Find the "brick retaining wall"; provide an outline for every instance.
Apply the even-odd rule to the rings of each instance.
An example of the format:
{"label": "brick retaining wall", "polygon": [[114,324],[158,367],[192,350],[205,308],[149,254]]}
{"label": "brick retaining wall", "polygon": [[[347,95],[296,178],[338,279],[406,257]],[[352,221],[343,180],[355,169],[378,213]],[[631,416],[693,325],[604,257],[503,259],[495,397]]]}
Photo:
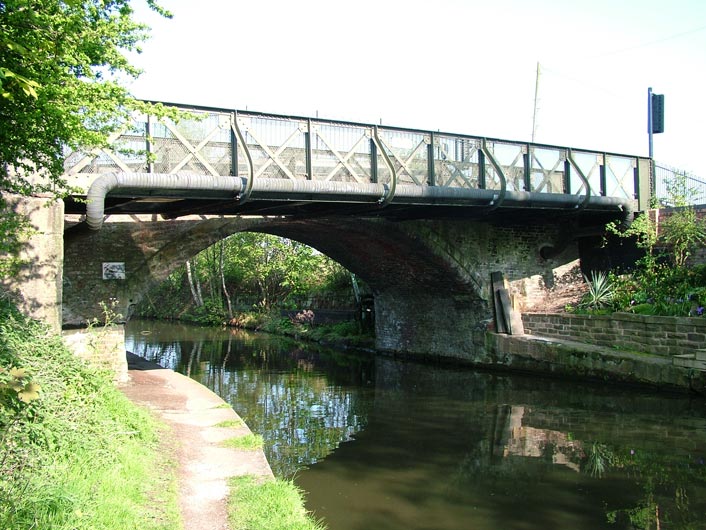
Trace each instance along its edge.
{"label": "brick retaining wall", "polygon": [[522,314],[525,331],[535,335],[582,342],[624,350],[641,352],[667,356],[691,353],[696,349],[706,347],[706,318],[692,317],[669,317],[638,315],[627,313],[614,313],[609,315],[547,314],[533,313]]}

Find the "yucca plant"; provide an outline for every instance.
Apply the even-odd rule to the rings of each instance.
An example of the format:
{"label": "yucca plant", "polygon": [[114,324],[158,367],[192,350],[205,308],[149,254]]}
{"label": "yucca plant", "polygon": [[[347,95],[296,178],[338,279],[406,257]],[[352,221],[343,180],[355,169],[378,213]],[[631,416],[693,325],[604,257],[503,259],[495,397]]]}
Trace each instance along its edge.
{"label": "yucca plant", "polygon": [[609,277],[605,272],[599,271],[592,271],[590,278],[585,275],[583,276],[588,286],[588,290],[584,295],[580,304],[583,309],[594,310],[602,309],[610,306],[612,302],[614,294],[614,289]]}

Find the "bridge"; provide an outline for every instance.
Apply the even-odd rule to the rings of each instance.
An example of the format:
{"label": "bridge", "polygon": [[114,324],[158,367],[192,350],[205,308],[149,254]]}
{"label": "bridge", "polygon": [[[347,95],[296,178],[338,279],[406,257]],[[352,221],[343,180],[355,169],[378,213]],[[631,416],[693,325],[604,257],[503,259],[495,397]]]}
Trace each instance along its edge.
{"label": "bridge", "polygon": [[484,335],[493,320],[492,273],[502,272],[518,309],[530,309],[567,275],[594,265],[606,221],[629,221],[634,210],[646,209],[651,193],[649,158],[433,131],[201,107],[180,107],[189,114],[178,121],[139,115],[111,139],[110,146],[96,151],[66,153],[66,180],[77,191],[62,203],[61,247],[53,250],[62,266],[51,274],[60,281],[53,295],[64,326],[75,326],[103,316],[101,302],[113,301],[125,316],[150,288],[189,258],[226,236],[244,230],[264,232],[301,241],[328,255],[365,280],[374,293],[377,348],[387,351],[471,359],[485,354]]}
{"label": "bridge", "polygon": [[649,160],[638,157],[562,147],[374,125],[198,107],[180,107],[190,115],[176,122],[142,115],[112,138],[111,148],[92,153],[72,152],[66,159],[67,180],[87,194],[66,204],[66,213],[84,213],[85,198],[90,200],[86,219],[92,228],[100,227],[103,215],[153,213],[173,218],[191,214],[291,216],[302,217],[344,215],[398,219],[462,218],[519,220],[567,212],[594,222],[647,205],[650,195]]}

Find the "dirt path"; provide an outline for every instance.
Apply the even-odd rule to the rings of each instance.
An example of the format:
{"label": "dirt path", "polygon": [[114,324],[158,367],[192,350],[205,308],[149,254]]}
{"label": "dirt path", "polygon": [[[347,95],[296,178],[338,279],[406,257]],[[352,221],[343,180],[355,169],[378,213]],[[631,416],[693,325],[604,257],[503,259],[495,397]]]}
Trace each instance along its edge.
{"label": "dirt path", "polygon": [[[226,439],[247,435],[250,431],[231,408],[224,407],[225,402],[211,391],[189,378],[128,353],[129,382],[120,387],[124,394],[131,400],[154,411],[172,430],[176,444],[175,455],[177,460],[179,479],[179,501],[184,530],[225,530],[229,528],[226,508],[227,486],[228,477],[241,475],[272,476],[271,470],[262,451],[248,451],[222,447],[221,442]],[[216,427],[218,423],[229,420],[240,421],[241,427]]]}

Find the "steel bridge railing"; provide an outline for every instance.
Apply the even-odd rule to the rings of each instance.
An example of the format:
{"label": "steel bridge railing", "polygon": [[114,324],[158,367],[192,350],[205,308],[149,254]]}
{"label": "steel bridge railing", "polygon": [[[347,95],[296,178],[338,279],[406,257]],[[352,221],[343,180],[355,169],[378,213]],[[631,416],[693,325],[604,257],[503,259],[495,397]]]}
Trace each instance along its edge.
{"label": "steel bridge railing", "polygon": [[[77,151],[67,154],[65,165],[67,177],[115,172],[172,174],[182,172],[219,176],[249,176],[249,163],[252,163],[252,180],[265,179],[305,180],[359,184],[390,183],[451,188],[481,189],[586,196],[604,196],[630,200],[648,201],[643,190],[649,190],[648,160],[635,156],[438,132],[366,124],[238,111],[172,105],[189,112],[190,116],[177,122],[138,114],[120,133],[111,137],[110,147],[89,153]],[[241,132],[243,141],[239,141],[237,132]]]}
{"label": "steel bridge railing", "polygon": [[[697,205],[706,204],[706,178],[702,178],[684,171],[673,168],[655,165],[654,183],[655,189],[655,196],[659,204],[666,206],[674,206],[673,201],[675,193],[680,196],[679,199],[685,201],[691,205]],[[677,187],[675,191],[670,191],[670,187]]]}

